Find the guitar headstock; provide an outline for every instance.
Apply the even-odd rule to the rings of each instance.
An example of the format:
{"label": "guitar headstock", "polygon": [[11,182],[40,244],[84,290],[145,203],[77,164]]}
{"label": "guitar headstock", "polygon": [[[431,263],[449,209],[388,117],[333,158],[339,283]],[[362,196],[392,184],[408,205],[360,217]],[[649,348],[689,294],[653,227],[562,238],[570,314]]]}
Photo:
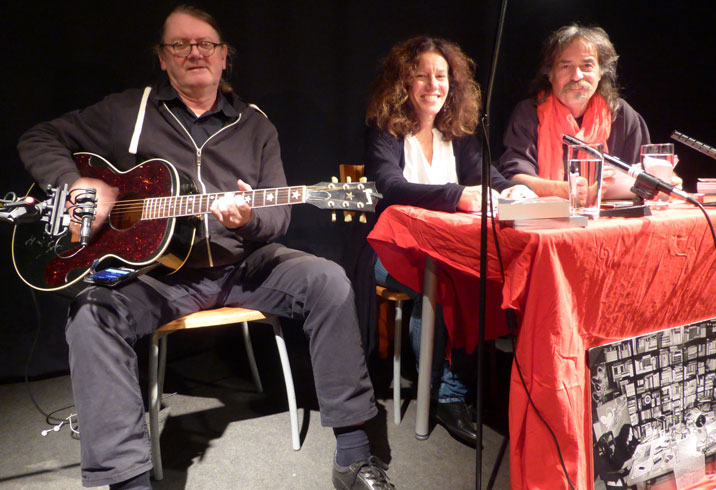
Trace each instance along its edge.
{"label": "guitar headstock", "polygon": [[376,191],[374,182],[322,182],[315,185],[306,187],[306,202],[323,209],[364,212],[374,212],[376,202],[383,196]]}

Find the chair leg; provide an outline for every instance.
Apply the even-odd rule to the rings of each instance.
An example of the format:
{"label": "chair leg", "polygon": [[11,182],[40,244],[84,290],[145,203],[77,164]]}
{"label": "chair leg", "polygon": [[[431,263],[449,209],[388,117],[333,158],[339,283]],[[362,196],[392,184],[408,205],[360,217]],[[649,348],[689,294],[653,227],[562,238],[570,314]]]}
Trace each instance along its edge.
{"label": "chair leg", "polygon": [[151,443],[153,470],[155,480],[163,480],[163,471],[161,457],[159,425],[158,417],[163,386],[164,364],[166,357],[166,337],[158,338],[157,334],[153,334],[151,338],[149,365],[149,397],[150,405],[149,428]]}
{"label": "chair leg", "polygon": [[298,414],[293,379],[285,342],[280,324],[277,319],[273,319],[272,324],[283,371],[289,408],[290,421],[291,425],[292,447],[296,451],[300,449],[300,442],[298,426]]}
{"label": "chair leg", "polygon": [[401,353],[402,331],[402,300],[396,301],[394,321],[394,332],[393,379],[394,420],[394,424],[399,425],[401,421]]}
{"label": "chair leg", "polygon": [[258,392],[263,393],[263,388],[262,383],[259,375],[250,335],[248,322],[243,322],[242,328],[246,351],[252,375]]}
{"label": "chair leg", "polygon": [[163,397],[166,365],[168,334],[164,334],[159,340],[158,382],[158,396],[159,398],[158,411],[161,410],[161,402]]}

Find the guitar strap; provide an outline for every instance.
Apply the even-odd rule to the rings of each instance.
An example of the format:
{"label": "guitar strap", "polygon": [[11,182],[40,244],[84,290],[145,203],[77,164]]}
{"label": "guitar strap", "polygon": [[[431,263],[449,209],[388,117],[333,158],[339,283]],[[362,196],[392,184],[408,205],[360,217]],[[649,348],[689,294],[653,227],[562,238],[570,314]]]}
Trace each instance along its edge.
{"label": "guitar strap", "polygon": [[130,143],[129,150],[128,150],[130,154],[135,154],[136,156],[138,145],[139,139],[142,131],[143,123],[146,111],[146,107],[150,92],[151,92],[151,86],[147,86],[144,90],[140,104],[137,117],[135,124],[134,132]]}

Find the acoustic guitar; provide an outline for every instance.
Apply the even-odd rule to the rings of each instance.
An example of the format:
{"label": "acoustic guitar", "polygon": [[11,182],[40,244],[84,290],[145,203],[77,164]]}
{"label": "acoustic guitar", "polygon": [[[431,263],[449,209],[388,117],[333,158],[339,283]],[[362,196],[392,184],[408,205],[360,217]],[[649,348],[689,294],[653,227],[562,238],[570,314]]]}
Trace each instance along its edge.
{"label": "acoustic guitar", "polygon": [[83,249],[78,242],[71,242],[69,232],[57,239],[45,233],[45,225],[40,222],[15,226],[12,241],[12,257],[14,266],[21,279],[31,287],[44,291],[55,291],[81,284],[83,277],[103,262],[125,265],[135,268],[147,266],[158,262],[175,272],[185,263],[191,251],[196,229],[202,215],[208,214],[212,203],[226,194],[240,194],[252,208],[309,203],[319,208],[367,212],[374,212],[375,200],[381,197],[376,191],[374,184],[365,182],[346,183],[324,182],[309,186],[295,186],[247,191],[232,191],[200,195],[192,180],[178,171],[170,162],[160,159],[147,160],[127,171],[120,171],[102,157],[91,153],[81,152],[74,155],[75,164],[83,177],[99,179],[119,190],[117,199],[106,221],[99,230],[94,230],[91,241]]}

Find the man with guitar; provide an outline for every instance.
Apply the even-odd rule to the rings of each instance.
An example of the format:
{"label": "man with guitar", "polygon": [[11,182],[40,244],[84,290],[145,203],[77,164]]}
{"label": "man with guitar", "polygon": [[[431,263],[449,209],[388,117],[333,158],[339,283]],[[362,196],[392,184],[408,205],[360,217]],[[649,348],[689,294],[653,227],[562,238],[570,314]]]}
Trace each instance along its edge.
{"label": "man with guitar", "polygon": [[[362,424],[378,413],[362,349],[351,285],[340,267],[331,262],[272,242],[286,232],[290,218],[288,206],[252,207],[251,190],[286,186],[276,129],[259,110],[240,101],[222,77],[231,48],[222,40],[215,20],[204,11],[182,5],[167,16],[156,52],[166,78],[155,86],[113,94],[96,104],[34,127],[23,135],[18,146],[23,163],[42,187],[68,185],[73,189],[91,187],[97,189],[98,209],[89,246],[54,259],[80,267],[91,258],[102,259],[109,255],[107,241],[118,242],[124,221],[114,216],[131,210],[136,197],[152,193],[164,174],[187,175],[202,194],[213,193],[206,203],[208,214],[197,227],[193,247],[173,275],[147,274],[112,288],[93,286],[84,289],[72,303],[66,328],[73,392],[80,423],[83,485],[88,486],[110,485],[110,489],[150,489],[151,456],[137,374],[136,341],[168,321],[195,311],[226,305],[239,305],[290,318],[304,319],[323,425],[333,428],[338,442],[331,475],[336,489],[394,489],[385,473],[386,465],[370,455],[368,439]],[[177,236],[180,223],[170,219],[141,229],[142,221],[132,222],[126,230],[146,230],[127,240],[127,248],[142,249],[157,228]],[[141,170],[135,183],[124,182],[143,161],[164,159],[156,177]],[[201,196],[181,198],[171,211],[192,209]],[[151,260],[130,249],[124,262],[143,266]],[[165,216],[159,205],[150,203],[137,213]],[[156,260],[163,263],[160,256],[174,236],[158,241]],[[263,200],[278,199],[280,192],[264,192]],[[112,163],[98,168],[99,156]],[[81,231],[76,223],[71,231],[76,239]]]}

